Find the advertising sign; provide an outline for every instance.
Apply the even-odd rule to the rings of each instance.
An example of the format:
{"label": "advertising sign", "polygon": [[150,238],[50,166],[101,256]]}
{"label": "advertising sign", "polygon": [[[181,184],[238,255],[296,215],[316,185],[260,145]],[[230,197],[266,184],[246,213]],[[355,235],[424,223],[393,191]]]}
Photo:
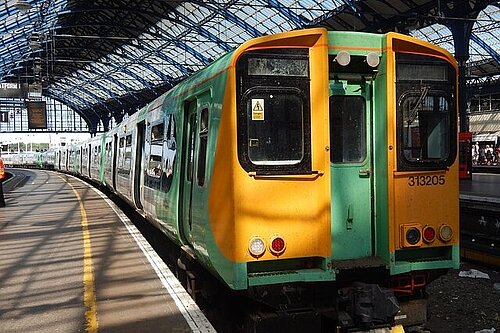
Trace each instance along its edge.
{"label": "advertising sign", "polygon": [[29,129],[47,129],[46,101],[31,101],[27,103],[28,109],[28,125]]}

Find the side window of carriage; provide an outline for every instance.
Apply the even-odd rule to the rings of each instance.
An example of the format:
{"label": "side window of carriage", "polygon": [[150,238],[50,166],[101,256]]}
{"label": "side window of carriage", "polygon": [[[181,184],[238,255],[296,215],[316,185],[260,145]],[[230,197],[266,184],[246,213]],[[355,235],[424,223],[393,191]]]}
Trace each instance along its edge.
{"label": "side window of carriage", "polygon": [[165,127],[166,129],[163,150],[163,170],[161,178],[161,188],[163,192],[167,192],[170,190],[174,175],[174,169],[176,157],[177,148],[176,135],[176,128],[175,117],[173,114],[169,114],[166,118],[166,122]]}
{"label": "side window of carriage", "polygon": [[123,167],[129,175],[131,168],[132,146],[132,135],[130,134],[125,137],[125,147],[124,158]]}
{"label": "side window of carriage", "polygon": [[164,124],[160,123],[152,126],[151,130],[150,143],[150,151],[146,173],[148,178],[147,183],[148,186],[154,188],[159,188],[160,184],[160,179],[162,172],[161,164],[162,160],[162,152],[164,132]]}
{"label": "side window of carriage", "polygon": [[107,142],[105,146],[105,152],[106,158],[105,165],[105,169],[107,172],[111,171],[112,152],[112,142]]}
{"label": "side window of carriage", "polygon": [[121,174],[123,170],[124,155],[125,147],[125,137],[120,137],[119,140],[118,148],[117,165],[118,173]]}
{"label": "side window of carriage", "polygon": [[96,164],[99,168],[101,165],[101,147],[100,144],[97,148],[97,160]]}
{"label": "side window of carriage", "polygon": [[125,176],[127,176],[130,174],[131,160],[131,151],[132,139],[132,135],[128,135],[120,138],[119,140],[117,170],[118,168],[118,174]]}

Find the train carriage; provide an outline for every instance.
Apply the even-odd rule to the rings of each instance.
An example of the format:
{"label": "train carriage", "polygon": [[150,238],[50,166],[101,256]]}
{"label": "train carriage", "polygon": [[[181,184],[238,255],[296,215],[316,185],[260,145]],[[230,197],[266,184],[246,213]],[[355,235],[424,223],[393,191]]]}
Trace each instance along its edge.
{"label": "train carriage", "polygon": [[[231,289],[276,309],[310,309],[311,318],[329,318],[339,330],[393,325],[399,309],[399,323],[416,324],[425,320],[425,302],[422,298],[425,285],[445,269],[458,267],[457,76],[457,64],[449,52],[428,43],[396,33],[374,34],[351,32],[328,32],[323,29],[308,29],[252,39],[176,86],[102,137],[90,141],[90,175],[95,179],[98,167],[101,173],[100,180],[140,210],[187,253],[179,259],[183,267],[189,267],[191,259],[202,265]],[[420,316],[412,317],[406,311],[407,306],[420,307]],[[99,167],[95,162],[101,153]]]}

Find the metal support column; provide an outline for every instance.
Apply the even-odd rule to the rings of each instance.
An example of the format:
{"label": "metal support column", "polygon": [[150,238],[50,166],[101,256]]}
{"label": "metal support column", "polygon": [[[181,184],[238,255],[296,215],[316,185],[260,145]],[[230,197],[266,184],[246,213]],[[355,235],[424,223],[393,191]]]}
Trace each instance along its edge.
{"label": "metal support column", "polygon": [[469,132],[469,124],[467,111],[468,107],[467,102],[470,96],[467,96],[466,81],[466,63],[469,58],[469,45],[473,26],[477,17],[481,10],[485,8],[486,4],[479,2],[473,3],[469,2],[465,3],[457,0],[451,1],[443,9],[445,16],[443,23],[451,30],[454,42],[455,50],[454,55],[458,62],[458,106],[460,121],[460,132]]}

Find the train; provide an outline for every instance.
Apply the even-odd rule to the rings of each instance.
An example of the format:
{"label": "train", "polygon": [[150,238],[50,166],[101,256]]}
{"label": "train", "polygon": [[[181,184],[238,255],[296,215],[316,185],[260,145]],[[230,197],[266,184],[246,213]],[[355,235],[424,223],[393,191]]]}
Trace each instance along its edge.
{"label": "train", "polygon": [[33,152],[11,153],[5,153],[1,155],[3,159],[6,166],[11,167],[11,166],[27,168],[42,168],[41,161],[46,159],[42,157],[41,153],[34,151]]}
{"label": "train", "polygon": [[[382,328],[393,329],[422,324],[427,319],[425,286],[451,268],[459,268],[459,206],[457,104],[457,63],[449,52],[433,44],[393,32],[383,34],[337,31],[313,28],[287,32],[251,39],[180,83],[123,121],[110,131],[77,145],[63,147],[48,156],[55,169],[76,174],[94,181],[114,192],[142,214],[178,246],[182,268],[196,262],[229,289],[281,314],[299,314],[310,330],[327,326],[337,332]],[[254,326],[266,325],[263,317]]]}

